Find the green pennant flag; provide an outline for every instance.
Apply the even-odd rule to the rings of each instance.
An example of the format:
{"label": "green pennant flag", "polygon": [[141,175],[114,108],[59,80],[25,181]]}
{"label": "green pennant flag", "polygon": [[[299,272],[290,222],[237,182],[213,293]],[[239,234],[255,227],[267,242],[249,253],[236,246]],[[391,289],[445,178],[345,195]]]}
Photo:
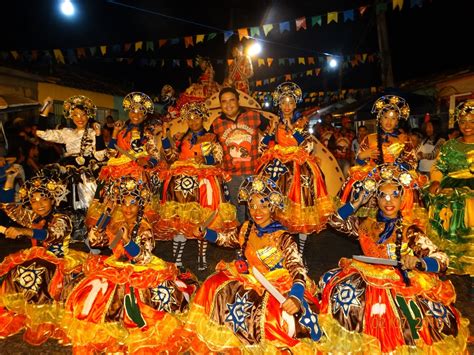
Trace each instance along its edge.
{"label": "green pennant flag", "polygon": [[147,52],[149,50],[154,51],[154,45],[153,41],[147,41],[146,44],[146,48]]}
{"label": "green pennant flag", "polygon": [[259,27],[250,27],[250,36],[254,37],[257,36],[261,36]]}
{"label": "green pennant flag", "polygon": [[208,41],[211,40],[217,36],[217,33],[210,33],[207,35],[207,39]]}
{"label": "green pennant flag", "polygon": [[311,25],[313,28],[316,24],[320,26],[322,25],[322,16],[315,16],[311,17]]}

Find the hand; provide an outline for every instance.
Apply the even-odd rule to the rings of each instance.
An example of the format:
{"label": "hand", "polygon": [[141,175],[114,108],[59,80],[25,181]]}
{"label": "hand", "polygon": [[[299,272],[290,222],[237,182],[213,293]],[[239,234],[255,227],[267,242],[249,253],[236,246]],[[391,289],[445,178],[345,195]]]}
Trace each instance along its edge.
{"label": "hand", "polygon": [[117,134],[124,126],[124,121],[120,120],[118,120],[114,122],[114,128],[113,132]]}
{"label": "hand", "polygon": [[20,174],[20,169],[17,167],[19,166],[14,165],[6,170],[7,180],[7,181],[12,182],[14,181],[16,177]]}
{"label": "hand", "polygon": [[416,264],[421,261],[420,260],[420,259],[414,256],[408,255],[403,255],[401,259],[402,267],[407,270],[412,270],[416,268]]}
{"label": "hand", "polygon": [[126,225],[124,225],[120,227],[122,230],[122,240],[124,245],[128,244],[130,242],[131,238],[128,228]]}
{"label": "hand", "polygon": [[421,151],[417,153],[417,159],[419,160],[424,159],[424,156],[423,151],[422,153]]}
{"label": "hand", "polygon": [[282,309],[290,315],[294,315],[296,313],[300,310],[300,306],[299,302],[295,299],[291,297],[288,297],[282,305],[281,304]]}
{"label": "hand", "polygon": [[12,227],[8,227],[5,232],[5,236],[10,239],[15,239],[23,235],[22,230],[23,229]]}
{"label": "hand", "polygon": [[94,122],[92,126],[92,127],[94,131],[96,136],[100,136],[101,134],[101,126],[98,122]]}
{"label": "hand", "polygon": [[277,124],[278,123],[276,119],[272,119],[271,118],[270,123],[268,134],[270,135],[274,134],[275,130],[276,130]]}
{"label": "hand", "polygon": [[440,182],[438,181],[433,181],[430,186],[429,189],[429,191],[431,194],[435,194],[439,192],[440,188]]}
{"label": "hand", "polygon": [[374,160],[379,158],[380,153],[378,149],[376,148],[373,148],[369,149],[359,152],[358,157],[360,160],[364,160],[370,158]]}
{"label": "hand", "polygon": [[200,240],[204,239],[204,235],[205,233],[200,226],[197,226],[192,229],[192,234],[196,239],[200,239]]}
{"label": "hand", "polygon": [[365,190],[362,185],[362,182],[357,182],[355,183],[354,183],[350,202],[355,209],[357,209],[368,201],[372,195],[372,193]]}

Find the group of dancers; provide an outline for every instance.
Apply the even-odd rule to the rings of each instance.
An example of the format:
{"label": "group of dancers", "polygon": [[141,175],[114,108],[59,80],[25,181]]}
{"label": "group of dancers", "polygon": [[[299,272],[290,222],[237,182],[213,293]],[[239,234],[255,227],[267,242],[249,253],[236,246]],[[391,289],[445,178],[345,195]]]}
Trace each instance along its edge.
{"label": "group of dancers", "polygon": [[[179,117],[188,127],[184,133],[171,136],[168,122],[147,118],[154,110],[153,101],[144,93],[132,92],[122,100],[130,119],[116,122],[110,143],[106,146],[95,123],[95,105],[86,96],[73,96],[64,103],[64,116],[73,120],[75,128],[37,132],[40,138],[66,145],[65,160],[43,169],[15,191],[18,170],[13,163],[4,163],[0,195],[2,211],[17,225],[0,228],[6,238],[30,237],[33,246],[7,256],[0,265],[0,338],[23,331],[26,342],[38,345],[51,338],[72,346],[76,353],[122,352],[135,354],[156,352],[229,353],[400,353],[460,354],[466,351],[469,323],[454,306],[456,294],[451,282],[440,276],[448,271],[473,275],[474,199],[474,100],[460,104],[455,114],[462,136],[443,145],[429,181],[416,173],[416,158],[409,140],[398,131],[398,123],[409,116],[409,104],[399,96],[383,96],[374,103],[373,112],[377,117],[377,133],[368,135],[361,144],[357,159],[338,196],[330,196],[316,149],[316,138],[307,132],[308,119],[296,110],[303,93],[296,83],[286,82],[277,87],[272,97],[279,110],[279,121],[269,121],[256,112],[239,107],[239,92],[229,87],[219,91],[222,114],[206,129],[209,112],[204,102],[188,102],[179,107]],[[329,226],[359,241],[363,256],[341,259],[338,268],[325,272],[318,283],[310,278],[303,256],[306,237],[318,233]],[[183,267],[182,254],[186,239],[198,239],[198,268],[207,269],[207,242],[238,250],[235,262],[219,262],[214,273],[202,282]],[[73,216],[82,215],[87,253],[70,248],[74,230]],[[173,240],[174,263],[162,260],[152,253],[161,240]],[[72,206],[75,212],[62,212],[65,205]]]}

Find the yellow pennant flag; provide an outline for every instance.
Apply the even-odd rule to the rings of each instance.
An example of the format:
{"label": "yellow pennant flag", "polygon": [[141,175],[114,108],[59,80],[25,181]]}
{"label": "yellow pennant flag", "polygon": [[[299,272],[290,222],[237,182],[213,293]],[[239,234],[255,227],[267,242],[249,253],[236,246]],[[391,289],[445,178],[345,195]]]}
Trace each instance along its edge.
{"label": "yellow pennant flag", "polygon": [[375,87],[371,87],[370,89],[371,93],[376,93],[377,92],[377,88]]}
{"label": "yellow pennant flag", "polygon": [[364,64],[367,58],[367,54],[365,53],[363,54],[362,55],[362,61]]}
{"label": "yellow pennant flag", "polygon": [[277,78],[273,77],[271,78],[270,79],[270,83],[273,83],[277,80],[275,79]]}
{"label": "yellow pennant flag", "polygon": [[103,56],[104,55],[105,55],[107,50],[107,46],[105,45],[101,46],[100,45],[100,50]]}
{"label": "yellow pennant flag", "polygon": [[259,67],[263,65],[265,65],[265,61],[264,58],[258,58],[258,67]]}
{"label": "yellow pennant flag", "polygon": [[305,62],[305,58],[303,57],[298,57],[298,64],[303,64],[304,66]]}
{"label": "yellow pennant flag", "polygon": [[199,43],[203,42],[205,35],[201,34],[202,35],[196,35],[196,44]]}
{"label": "yellow pennant flag", "polygon": [[[11,54],[16,61],[19,57],[19,53],[16,51],[10,51]],[[63,59],[63,64],[64,62],[64,57]]]}
{"label": "yellow pennant flag", "polygon": [[262,86],[262,82],[263,81],[260,80],[256,81],[256,86]]}
{"label": "yellow pennant flag", "polygon": [[249,37],[249,33],[247,28],[240,28],[242,29],[238,29],[239,39],[241,42],[244,37]]}
{"label": "yellow pennant flag", "polygon": [[264,31],[265,36],[267,36],[269,32],[273,29],[273,25],[271,24],[266,24],[262,26]]}
{"label": "yellow pennant flag", "polygon": [[306,73],[307,76],[312,76],[313,72],[313,70],[307,70]]}
{"label": "yellow pennant flag", "polygon": [[142,41],[137,41],[139,42],[135,42],[134,48],[135,46],[135,51],[139,51],[137,50],[142,49],[143,43]]}
{"label": "yellow pennant flag", "polygon": [[53,51],[55,59],[59,63],[65,64],[65,63],[64,57],[62,51],[59,49],[54,49]]}
{"label": "yellow pennant flag", "polygon": [[337,23],[338,21],[338,12],[329,12],[327,15],[327,24],[331,23],[333,21]]}
{"label": "yellow pennant flag", "polygon": [[273,58],[267,58],[267,63],[269,67],[270,67],[273,61]]}
{"label": "yellow pennant flag", "polygon": [[392,0],[392,6],[394,11],[398,6],[399,11],[400,10],[401,10],[403,6],[404,0]]}

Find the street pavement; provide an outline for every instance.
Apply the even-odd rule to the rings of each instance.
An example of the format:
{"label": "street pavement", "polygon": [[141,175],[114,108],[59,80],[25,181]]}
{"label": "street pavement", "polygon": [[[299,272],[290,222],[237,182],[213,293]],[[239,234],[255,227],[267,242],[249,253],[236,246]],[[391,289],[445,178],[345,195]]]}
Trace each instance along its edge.
{"label": "street pavement", "polygon": [[[339,233],[329,229],[317,235],[310,236],[307,241],[305,251],[305,258],[309,271],[310,277],[317,281],[324,272],[337,266],[338,260],[342,257],[349,257],[355,254],[362,254],[357,242]],[[208,269],[201,272],[197,270],[197,244],[196,240],[189,240],[186,245],[183,256],[183,264],[202,281],[212,273],[217,263],[221,260],[231,261],[235,259],[236,251],[231,249],[223,248],[210,244],[208,248]],[[72,348],[60,345],[55,341],[51,340],[40,346],[31,346],[21,340],[23,335],[19,334],[0,341],[0,354],[72,354]],[[470,328],[471,334],[474,334],[474,295],[470,294],[472,287],[468,276],[448,276],[455,286],[457,293],[457,300],[456,305],[465,317],[469,318],[471,322]],[[0,235],[0,260],[10,253],[30,246],[28,239],[9,240]],[[172,261],[172,242],[156,242],[155,254],[165,260]],[[73,244],[73,248],[85,250],[82,244]],[[471,342],[470,353],[474,353],[474,347]]]}

